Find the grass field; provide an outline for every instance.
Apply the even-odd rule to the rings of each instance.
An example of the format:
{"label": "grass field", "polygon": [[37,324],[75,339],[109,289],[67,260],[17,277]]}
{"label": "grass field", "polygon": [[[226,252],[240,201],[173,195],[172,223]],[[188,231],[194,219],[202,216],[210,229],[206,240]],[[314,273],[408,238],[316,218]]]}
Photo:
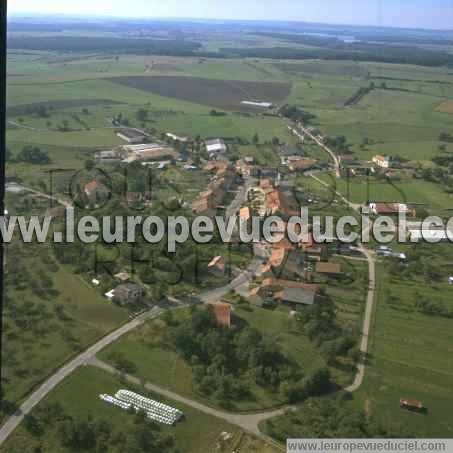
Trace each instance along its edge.
{"label": "grass field", "polygon": [[374,177],[352,177],[348,180],[346,179],[336,180],[323,176],[321,179],[330,184],[332,188],[345,196],[349,196],[350,200],[355,203],[365,203],[368,201],[393,202],[414,203],[418,204],[428,211],[444,217],[450,214],[447,211],[453,207],[453,197],[442,189],[442,185],[413,178],[403,178],[399,181],[392,181],[380,180]]}
{"label": "grass field", "polygon": [[[167,326],[162,320],[155,320],[136,330],[102,352],[100,357],[107,362],[112,361],[112,355],[119,354],[131,360],[137,367],[136,375],[141,378],[168,388],[178,393],[200,401],[206,401],[212,405],[218,404],[213,400],[206,400],[206,397],[198,393],[193,383],[191,367],[177,354],[166,340]],[[257,307],[244,307],[238,306],[234,309],[236,316],[262,333],[265,338],[275,340],[287,357],[301,366],[306,375],[312,370],[325,366],[325,362],[314,344],[309,340],[295,320],[289,316],[289,311],[284,307],[271,311]],[[347,298],[343,287],[333,287],[329,292],[338,303],[341,321],[355,325],[360,322],[363,306],[363,296],[360,287],[361,281],[358,277],[348,292],[354,296]],[[274,407],[286,403],[285,399],[278,393],[272,393],[250,381],[250,389],[253,396],[244,400],[232,402],[233,408],[239,411],[251,411]],[[334,379],[339,385],[348,385],[352,378],[350,373],[340,368],[332,367],[331,371]],[[182,313],[178,316],[187,316]]]}
{"label": "grass field", "polygon": [[[216,446],[220,444],[223,451],[229,451],[233,448],[239,448],[243,451],[258,451],[262,453],[275,453],[274,448],[244,433],[240,429],[214,417],[206,415],[180,403],[166,400],[157,395],[151,395],[142,389],[131,389],[176,407],[184,412],[186,419],[172,427],[160,426],[161,433],[174,436],[177,448],[183,453],[195,453],[217,451]],[[94,420],[106,419],[112,424],[114,429],[122,427],[131,422],[131,415],[100,400],[98,395],[104,393],[113,394],[121,388],[131,388],[120,381],[117,376],[113,376],[94,368],[86,367],[78,370],[52,393],[42,404],[56,402],[60,403],[68,415],[85,419],[91,416]],[[46,432],[40,437],[33,437],[21,426],[2,447],[0,451],[10,453],[22,451],[32,451],[36,447],[41,446],[43,452],[64,452],[69,451],[62,446],[55,431]],[[225,442],[220,435],[224,432],[231,434],[232,438]],[[84,392],[79,392],[82,387]]]}
{"label": "grass field", "polygon": [[453,112],[453,101],[449,100],[450,101],[445,101],[440,104],[436,109],[437,112],[452,114]]}
{"label": "grass field", "polygon": [[[429,285],[417,279],[403,280],[391,275],[383,265],[379,266],[378,279],[379,285],[369,364],[363,386],[355,396],[355,402],[367,411],[378,417],[383,424],[406,426],[418,437],[451,437],[453,433],[453,425],[450,413],[453,397],[450,389],[453,376],[453,362],[451,358],[451,336],[452,320],[418,313],[414,308],[413,304],[421,295],[431,300],[442,301],[451,308],[451,290],[446,283],[449,264],[452,256],[448,246],[440,245],[432,253],[431,263],[438,269],[444,269],[441,282]],[[428,415],[419,415],[401,410],[399,406],[399,398],[419,399],[424,403],[428,410]],[[389,302],[389,294],[396,298],[396,303]]]}
{"label": "grass field", "polygon": [[[212,405],[216,405],[215,401],[208,400],[196,391],[192,378],[192,369],[173,349],[165,340],[167,328],[163,321],[157,320],[150,322],[128,335],[105,350],[99,355],[103,360],[110,361],[112,353],[125,356],[137,366],[136,376],[170,389],[180,394]],[[319,357],[308,341],[295,332],[290,332],[283,338],[281,334],[283,328],[288,329],[288,314],[266,312],[255,308],[252,315],[247,312],[238,312],[238,315],[261,331],[276,338],[280,337],[279,344],[285,345],[285,351],[291,350],[292,357],[305,364],[305,370],[320,364]],[[246,400],[232,402],[233,409],[241,411],[251,411],[278,406],[286,402],[281,395],[268,392],[254,384],[250,382],[250,389],[253,397]],[[287,344],[290,338],[292,346],[298,345],[296,351]]]}
{"label": "grass field", "polygon": [[[97,148],[108,149],[121,143],[110,126],[108,119],[121,113],[135,126],[142,127],[135,118],[138,109],[149,109],[149,119],[143,126],[156,129],[156,135],[170,131],[179,135],[252,139],[256,132],[262,144],[276,136],[282,141],[293,143],[281,118],[238,112],[241,100],[255,98],[282,103],[293,103],[316,115],[315,125],[327,136],[344,135],[358,159],[366,161],[376,154],[398,155],[413,162],[432,166],[431,158],[439,154],[439,133],[451,131],[453,76],[449,68],[432,68],[402,65],[329,61],[275,61],[259,59],[229,60],[171,57],[110,56],[29,51],[10,52],[8,63],[8,119],[17,122],[22,116],[23,126],[9,126],[7,144],[15,155],[28,143],[49,150],[50,165],[8,164],[6,173],[22,177],[32,187],[49,180],[47,170],[59,168],[80,169]],[[406,424],[415,429],[420,437],[453,435],[450,412],[452,402],[451,319],[430,317],[414,312],[411,305],[417,292],[451,305],[450,287],[445,283],[433,285],[415,280],[400,282],[392,280],[386,267],[379,268],[379,289],[370,362],[364,386],[355,397],[355,403],[388,423]],[[80,346],[84,347],[125,320],[125,312],[110,305],[78,276],[60,266],[51,278],[59,294],[55,299],[40,301],[31,288],[11,294],[18,301],[29,300],[53,312],[53,302],[64,303],[72,322],[68,328],[61,320],[52,321],[50,332],[45,337],[28,333],[18,336],[19,327],[14,326],[5,344],[5,357],[16,357],[17,363],[6,364],[6,393],[12,400],[20,399],[45,376],[75,352],[63,331],[76,337]],[[105,360],[111,351],[120,351],[138,365],[137,375],[196,399],[203,399],[194,391],[190,368],[161,341],[165,330],[160,321],[155,321],[125,337],[102,355]],[[453,205],[453,200],[440,185],[406,178],[392,185],[372,179],[368,188],[363,178],[354,178],[349,183],[335,179],[335,188],[355,202],[364,202],[368,198],[383,201],[404,201],[422,203],[430,212],[444,216]],[[294,329],[285,311],[269,312],[255,309],[251,312],[238,309],[238,314],[275,341],[307,371],[322,364],[319,352],[306,338]],[[98,414],[110,411],[96,399],[101,389],[112,390],[117,384],[114,378],[85,368],[61,386],[51,398],[68,401],[68,410]],[[361,323],[365,266],[344,263],[349,272],[357,276],[350,288],[332,284],[327,288],[337,305],[339,319],[354,326]],[[200,425],[215,433],[230,429],[219,422],[195,413],[196,423],[178,427],[177,441],[190,452],[207,451],[216,441],[216,436],[197,435]],[[259,163],[277,165],[278,158],[268,145],[238,147],[239,156],[253,155]],[[255,388],[256,401],[237,402],[237,410],[247,410],[274,406],[283,402],[276,396]],[[423,399],[430,410],[426,417],[401,411],[397,405],[400,397]],[[195,174],[186,178],[173,169],[167,175],[189,191],[199,190],[206,182]],[[376,88],[354,105],[346,108],[344,104],[359,88],[368,86],[372,81]],[[342,215],[344,208],[339,202],[326,207],[320,202],[313,208],[324,214]],[[306,192],[323,199],[328,193],[308,178],[304,178]],[[282,45],[276,40],[247,36],[240,45]],[[216,35],[203,46],[209,50],[232,45]],[[29,441],[22,428],[15,438],[15,447],[25,452]],[[433,256],[433,265],[447,277],[453,257],[437,262]],[[398,308],[385,302],[389,290],[399,296],[401,303]],[[40,106],[53,107],[48,118],[38,117],[34,110]],[[210,116],[211,108],[232,110],[224,116]],[[350,376],[334,369],[338,382],[346,384]],[[46,444],[48,451],[59,451],[52,434]],[[313,146],[305,144],[306,153],[325,159]],[[57,126],[67,120],[72,132],[58,132]],[[41,268],[38,259],[32,259],[30,269],[36,274]],[[88,124],[86,129],[73,118],[78,115]],[[362,148],[364,138],[370,139],[373,143]],[[445,151],[453,152],[453,145],[448,144]],[[438,255],[450,256],[443,248]],[[90,114],[81,115],[85,107]]]}

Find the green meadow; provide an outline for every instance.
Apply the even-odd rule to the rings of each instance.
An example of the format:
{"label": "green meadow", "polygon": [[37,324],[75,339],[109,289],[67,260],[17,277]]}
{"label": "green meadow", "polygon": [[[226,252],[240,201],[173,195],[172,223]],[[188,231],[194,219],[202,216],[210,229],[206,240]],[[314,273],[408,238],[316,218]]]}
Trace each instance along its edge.
{"label": "green meadow", "polygon": [[[134,416],[99,399],[99,395],[105,393],[113,395],[120,389],[125,388],[132,390],[178,408],[184,412],[185,416],[182,421],[171,427],[159,425],[158,429],[160,433],[174,437],[177,448],[185,453],[198,453],[202,451],[213,451],[216,445],[222,442],[221,434],[225,432],[231,434],[232,438],[222,447],[227,448],[236,445],[249,445],[268,453],[274,453],[273,448],[254,438],[243,433],[239,428],[219,419],[202,413],[190,407],[180,403],[165,399],[158,395],[154,395],[141,388],[135,388],[121,381],[118,376],[110,375],[103,371],[88,366],[77,370],[71,377],[58,386],[56,390],[39,405],[38,409],[46,405],[59,402],[67,415],[85,420],[91,418],[97,420],[107,420],[117,430],[129,424],[133,424]],[[33,436],[21,425],[0,449],[1,452],[8,452],[30,451],[40,446],[43,451],[62,452],[74,451],[64,447],[56,430],[48,429],[44,436]]]}

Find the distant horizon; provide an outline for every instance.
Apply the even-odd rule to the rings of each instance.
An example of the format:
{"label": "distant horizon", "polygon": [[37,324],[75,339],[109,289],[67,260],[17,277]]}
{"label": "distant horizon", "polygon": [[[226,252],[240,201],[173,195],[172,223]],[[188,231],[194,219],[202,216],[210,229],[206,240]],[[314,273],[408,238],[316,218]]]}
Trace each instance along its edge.
{"label": "distant horizon", "polygon": [[[302,0],[232,0],[226,5],[220,0],[212,0],[205,2],[198,0],[188,0],[182,5],[176,0],[167,0],[163,3],[156,0],[130,0],[126,6],[119,0],[99,0],[95,3],[84,0],[63,3],[55,0],[12,0],[9,5],[9,18],[57,17],[77,19],[150,20],[177,21],[215,21],[301,23],[338,26],[387,28],[440,31],[453,31],[453,1],[447,0],[382,0],[371,0],[365,3],[358,0],[319,0],[316,4]],[[178,15],[173,14],[178,10]]]}
{"label": "distant horizon", "polygon": [[302,24],[340,27],[371,28],[384,29],[407,30],[421,31],[444,32],[453,32],[453,24],[451,28],[431,28],[420,26],[383,25],[360,23],[360,24],[340,22],[325,22],[302,20],[274,19],[241,19],[208,17],[204,18],[196,17],[186,17],[136,16],[118,16],[110,15],[88,14],[56,13],[40,13],[36,12],[12,13],[8,13],[8,20],[13,19],[53,18],[70,19],[79,21],[102,20],[129,21],[151,21],[201,23],[206,22],[221,22],[244,23],[257,23]]}

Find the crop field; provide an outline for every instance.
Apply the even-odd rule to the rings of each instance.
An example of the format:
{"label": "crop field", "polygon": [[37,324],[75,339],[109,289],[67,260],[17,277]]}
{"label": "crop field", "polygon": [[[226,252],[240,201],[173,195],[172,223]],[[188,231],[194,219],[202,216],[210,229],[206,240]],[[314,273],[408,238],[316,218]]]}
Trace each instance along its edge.
{"label": "crop field", "polygon": [[[264,100],[280,105],[290,103],[317,116],[312,123],[325,136],[344,136],[356,158],[365,163],[377,154],[399,155],[415,167],[433,167],[432,157],[453,152],[453,144],[439,141],[440,133],[452,133],[453,95],[453,74],[450,69],[398,64],[334,61],[251,58],[215,58],[124,54],[113,55],[99,51],[67,52],[68,39],[62,52],[15,49],[8,54],[8,123],[7,142],[13,158],[27,145],[35,145],[48,152],[50,163],[42,166],[19,161],[8,162],[6,174],[22,178],[26,186],[48,189],[49,169],[80,169],[97,149],[110,149],[124,142],[116,136],[112,118],[119,115],[132,126],[146,129],[154,140],[166,132],[201,138],[241,138],[244,144],[231,147],[235,157],[254,156],[258,164],[276,166],[280,159],[270,142],[277,136],[282,143],[294,144],[295,138],[288,134],[287,122],[276,116],[263,116],[261,111],[245,110],[239,103],[244,100]],[[451,288],[447,283],[453,256],[443,245],[437,255],[429,258],[436,269],[441,269],[441,280],[431,285],[418,276],[397,280],[383,263],[379,264],[377,308],[372,333],[372,348],[364,384],[352,402],[388,423],[407,425],[417,430],[418,437],[453,435],[451,416],[453,367],[451,356],[451,318],[423,315],[413,307],[420,296],[451,306]],[[16,402],[68,358],[126,320],[125,311],[109,303],[80,276],[60,264],[50,276],[56,297],[38,297],[35,288],[10,289],[12,307],[6,317],[5,370],[7,397]],[[103,352],[100,357],[109,362],[113,351],[124,355],[137,366],[137,376],[198,400],[207,400],[195,390],[191,369],[167,343],[167,327],[161,319],[145,324]],[[355,203],[371,200],[413,202],[444,218],[453,206],[453,197],[441,185],[405,176],[391,184],[373,177],[368,182],[359,176],[348,181],[318,174]],[[252,307],[251,312],[236,306],[236,314],[280,346],[286,354],[303,367],[305,373],[325,364],[319,349],[295,325],[281,307],[272,312]],[[110,417],[118,427],[129,416],[99,403],[97,394],[118,389],[118,379],[86,366],[63,383],[48,400],[62,402],[70,413]],[[361,326],[367,279],[366,262],[342,260],[343,268],[353,277],[349,286],[330,281],[325,292],[335,301],[339,321],[355,331]],[[214,450],[220,431],[238,432],[228,424],[187,408],[187,421],[174,429],[179,448],[188,453]],[[249,35],[227,39],[216,33],[203,43],[203,49],[211,51],[226,47],[309,47],[268,37]],[[323,206],[330,193],[312,178],[300,176],[302,194],[316,199],[310,209],[313,214],[344,216],[345,208],[334,194],[332,206]],[[185,192],[185,199],[191,201],[208,184],[208,177],[199,170],[189,174],[178,164],[161,174]],[[251,385],[254,399],[236,402],[236,410],[257,410],[283,404],[283,397]],[[423,399],[430,412],[425,416],[400,411],[399,397]],[[27,452],[36,443],[22,426],[3,451],[8,451],[10,444]],[[43,275],[48,269],[35,257],[24,257],[26,273]],[[328,155],[313,143],[301,143],[304,153],[325,162]],[[351,370],[332,369],[337,384],[350,384]],[[61,451],[55,431],[43,442],[48,451]],[[37,322],[34,332],[26,330],[36,312],[49,317],[50,323]],[[344,107],[348,99],[374,83],[374,87],[354,105]],[[24,320],[17,316],[15,305],[32,315]],[[66,307],[64,314],[55,312],[55,304]],[[47,37],[42,43],[59,44],[57,39]],[[138,120],[140,109],[147,110],[147,118]],[[159,195],[163,198],[171,192],[164,187]],[[96,45],[95,33],[86,44]],[[398,303],[389,302],[389,294],[396,296]],[[213,116],[211,109],[221,110],[223,114]],[[260,144],[250,144],[255,133]]]}
{"label": "crop field", "polygon": [[272,82],[255,82],[207,79],[192,77],[183,77],[175,76],[171,77],[159,76],[145,77],[120,77],[108,79],[113,82],[147,92],[195,103],[226,109],[236,109],[241,108],[241,100],[263,100],[273,102],[278,102],[283,100],[289,95],[290,85],[286,83]]}
{"label": "crop field", "polygon": [[442,102],[435,110],[438,112],[443,113],[453,114],[453,101],[450,100]]}

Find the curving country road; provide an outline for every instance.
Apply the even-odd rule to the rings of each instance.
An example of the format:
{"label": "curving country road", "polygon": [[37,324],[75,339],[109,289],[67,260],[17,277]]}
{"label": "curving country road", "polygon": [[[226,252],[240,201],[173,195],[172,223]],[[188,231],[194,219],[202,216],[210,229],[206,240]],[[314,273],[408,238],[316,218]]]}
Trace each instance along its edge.
{"label": "curving country road", "polygon": [[[369,273],[369,282],[367,295],[367,299],[362,329],[362,337],[360,347],[360,351],[363,356],[363,362],[359,363],[357,367],[357,372],[353,383],[348,387],[344,389],[349,392],[354,392],[358,390],[362,384],[364,379],[366,368],[366,363],[364,363],[368,352],[370,331],[375,300],[376,284],[376,269],[374,256],[370,250],[365,247],[363,243],[359,241],[358,246],[359,249],[365,257],[368,263]],[[362,206],[351,202],[340,193],[335,191],[336,195],[342,199],[349,207],[360,214]],[[329,184],[323,181],[312,174],[310,174],[311,177],[324,186],[330,188]],[[368,233],[371,228],[371,221],[367,227],[367,231],[363,231]]]}
{"label": "curving country road", "polygon": [[[262,437],[262,434],[259,429],[259,424],[264,421],[274,417],[280,416],[285,414],[289,407],[279,409],[260,413],[252,413],[248,414],[234,413],[216,409],[180,395],[162,387],[151,383],[145,383],[144,387],[148,390],[161,395],[167,398],[184,404],[200,411],[204,413],[224,420],[232,424],[240,427],[251,434]],[[119,374],[118,370],[110,365],[94,357],[87,364],[94,366],[112,374]],[[127,374],[123,375],[126,380],[133,384],[141,386],[143,382],[135,377]]]}
{"label": "curving country road", "polygon": [[314,135],[306,128],[299,124],[295,126],[288,126],[289,129],[298,137],[303,140],[307,136],[313,141],[320,147],[329,154],[332,159],[334,163],[336,176],[339,178],[341,177],[341,166],[340,161],[337,155],[319,139]]}
{"label": "curving country road", "polygon": [[63,206],[67,208],[73,207],[71,203],[63,199],[44,193],[38,190],[23,186],[19,184],[14,183],[6,186],[6,191],[8,191],[8,187],[21,192],[28,192],[38,196],[49,200],[54,201]]}
{"label": "curving country road", "polygon": [[[98,360],[95,355],[109,345],[150,319],[158,317],[164,310],[158,306],[131,321],[104,337],[61,368],[44,382],[41,386],[30,395],[20,407],[19,411],[8,419],[0,429],[0,446],[23,420],[25,414],[27,414],[61,382],[79,367],[88,364],[96,366],[112,373],[118,372],[112,367]],[[253,414],[236,414],[214,409],[189,399],[150,383],[146,383],[146,388],[174,400],[179,401],[203,412],[223,419],[269,441],[271,441],[259,431],[259,423],[263,421],[283,414],[292,408],[288,406],[277,410]],[[360,242],[359,248],[367,260],[369,267],[369,283],[360,350],[365,356],[368,351],[370,330],[375,298],[376,279],[374,255]],[[205,303],[217,300],[232,290],[237,290],[247,286],[251,279],[258,274],[261,260],[253,260],[247,270],[243,272],[229,284],[221,288],[204,293],[201,297],[201,301]],[[344,390],[354,392],[362,385],[365,374],[366,364],[360,362],[353,384]],[[337,192],[338,196],[342,198],[349,207],[360,212],[360,206],[352,203]],[[141,384],[138,380],[131,375],[126,377],[130,382]],[[329,185],[313,175],[309,175],[327,187]],[[30,189],[26,190],[51,198],[46,194]],[[63,200],[55,200],[66,206],[70,205]],[[182,304],[179,308],[186,305]]]}
{"label": "curving country road", "polygon": [[13,415],[4,423],[0,429],[0,446],[17,427],[23,419],[25,414],[27,414],[59,384],[79,367],[85,364],[104,348],[127,333],[141,325],[146,321],[154,318],[160,315],[163,311],[161,308],[155,307],[153,309],[129,322],[103,338],[66,364],[49,378],[25,400],[17,412]]}
{"label": "curving country road", "polygon": [[[96,343],[63,366],[51,376],[24,401],[17,412],[8,418],[6,422],[0,427],[0,446],[19,425],[26,414],[30,413],[33,408],[50,393],[53,389],[78,368],[94,360],[97,353],[129,332],[143,324],[146,321],[157,317],[165,310],[155,306],[152,310],[141,315],[104,337]],[[220,288],[206,292],[200,296],[201,301],[205,303],[217,301],[229,292],[243,287],[247,287],[249,282],[256,276],[261,263],[259,260],[253,260],[247,270],[238,275],[231,283]],[[48,199],[53,200],[66,207],[72,206],[67,201],[57,198],[36,190],[18,185],[22,191],[26,191]],[[246,189],[240,191],[233,202],[235,211],[239,208],[238,201],[246,196]],[[176,309],[188,306],[187,304],[180,304]],[[253,426],[253,423],[249,423],[248,426]],[[253,432],[253,428],[248,431]]]}

